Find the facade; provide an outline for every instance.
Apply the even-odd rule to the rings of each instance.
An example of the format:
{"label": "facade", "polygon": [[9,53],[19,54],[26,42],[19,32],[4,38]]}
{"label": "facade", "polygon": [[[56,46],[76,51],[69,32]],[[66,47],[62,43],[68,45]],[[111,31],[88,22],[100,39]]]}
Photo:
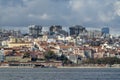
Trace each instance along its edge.
{"label": "facade", "polygon": [[29,28],[29,34],[34,37],[39,37],[42,33],[42,26],[38,25],[30,25]]}
{"label": "facade", "polygon": [[3,62],[4,60],[4,49],[1,49],[0,52],[0,62]]}
{"label": "facade", "polygon": [[103,27],[101,31],[103,36],[104,33],[105,34],[109,34],[109,32],[110,32],[108,27],[104,27],[104,29]]}
{"label": "facade", "polygon": [[31,47],[32,43],[31,41],[28,41],[21,38],[16,38],[12,36],[11,37],[10,35],[9,40],[6,44],[9,48],[16,47],[24,46],[29,47]]}
{"label": "facade", "polygon": [[68,36],[68,32],[67,32],[64,30],[62,30],[62,26],[58,25],[53,25],[49,28],[50,34],[51,35],[55,35],[53,34],[57,35],[61,35]]}
{"label": "facade", "polygon": [[84,49],[84,53],[86,57],[87,58],[93,58],[92,50],[90,49],[86,49],[85,51]]}
{"label": "facade", "polygon": [[76,26],[73,26],[69,28],[70,30],[70,35],[72,36],[73,35],[77,36],[81,33],[86,32],[86,31],[85,27],[78,25],[74,25]]}
{"label": "facade", "polygon": [[88,31],[88,38],[100,38],[102,34],[101,31],[95,30],[91,30],[93,31]]}
{"label": "facade", "polygon": [[25,46],[26,47],[31,47],[32,46],[32,42],[26,42],[22,43],[8,43],[8,47],[10,48],[17,47]]}
{"label": "facade", "polygon": [[50,32],[54,32],[62,30],[62,26],[58,25],[52,25],[49,30]]}
{"label": "facade", "polygon": [[9,31],[10,35],[11,36],[18,37],[22,37],[21,31],[19,30],[14,31],[16,30],[11,30]]}

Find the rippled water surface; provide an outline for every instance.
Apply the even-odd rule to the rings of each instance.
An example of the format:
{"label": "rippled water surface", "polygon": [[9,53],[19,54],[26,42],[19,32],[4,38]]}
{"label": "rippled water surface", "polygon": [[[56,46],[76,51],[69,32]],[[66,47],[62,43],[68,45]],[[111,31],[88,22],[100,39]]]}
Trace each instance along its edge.
{"label": "rippled water surface", "polygon": [[5,69],[1,68],[0,71],[0,80],[120,80],[120,69],[111,69],[113,68],[109,69],[111,68],[105,69],[88,69],[90,68],[84,69],[82,68],[78,69],[66,68],[62,69],[61,67],[61,69],[53,68],[37,68],[29,69],[25,69],[21,68],[23,69],[11,68],[13,69],[9,68]]}

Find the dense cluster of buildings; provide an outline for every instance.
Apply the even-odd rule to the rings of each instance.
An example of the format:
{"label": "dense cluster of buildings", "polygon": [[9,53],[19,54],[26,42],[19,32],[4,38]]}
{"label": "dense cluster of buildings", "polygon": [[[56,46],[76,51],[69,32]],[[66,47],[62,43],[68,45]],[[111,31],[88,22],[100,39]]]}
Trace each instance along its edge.
{"label": "dense cluster of buildings", "polygon": [[[40,25],[31,25],[27,28],[29,28],[29,32],[28,35],[23,35],[20,31],[8,30],[0,30],[0,62],[31,62],[33,61],[38,62],[45,61],[45,56],[44,56],[47,51],[52,51],[58,56],[64,55],[65,56],[72,62],[76,64],[80,64],[83,61],[89,58],[98,58],[111,57],[115,57],[120,58],[120,37],[115,37],[110,35],[110,33],[109,28],[106,27],[101,29],[101,31],[97,30],[88,30],[84,27],[80,25],[76,25],[71,27],[69,27],[69,32],[63,30],[61,25],[54,25],[50,26],[49,31],[43,32],[42,29],[43,27]],[[55,60],[52,61],[55,62]]]}

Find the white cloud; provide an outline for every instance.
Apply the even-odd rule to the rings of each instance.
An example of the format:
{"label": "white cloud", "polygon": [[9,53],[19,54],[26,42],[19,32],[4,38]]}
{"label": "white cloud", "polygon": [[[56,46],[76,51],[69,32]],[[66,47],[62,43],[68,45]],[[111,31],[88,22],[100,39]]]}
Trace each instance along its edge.
{"label": "white cloud", "polygon": [[39,19],[45,20],[49,20],[50,18],[51,17],[47,14],[45,13],[39,17],[41,18]]}
{"label": "white cloud", "polygon": [[84,20],[84,22],[91,22],[93,19],[89,17],[85,17]]}
{"label": "white cloud", "polygon": [[108,22],[112,21],[115,17],[114,13],[113,12],[109,12],[105,13],[101,12],[98,14],[98,16],[100,20],[100,21],[104,22]]}
{"label": "white cloud", "polygon": [[41,15],[29,14],[28,17],[32,19],[32,18],[36,19],[45,20],[50,20],[51,18],[52,17],[45,13]]}
{"label": "white cloud", "polygon": [[120,1],[116,1],[114,5],[115,9],[115,13],[119,16],[120,16]]}
{"label": "white cloud", "polygon": [[83,3],[83,1],[79,0],[70,0],[69,3],[69,7],[73,9],[72,10],[78,11],[79,10],[84,6]]}

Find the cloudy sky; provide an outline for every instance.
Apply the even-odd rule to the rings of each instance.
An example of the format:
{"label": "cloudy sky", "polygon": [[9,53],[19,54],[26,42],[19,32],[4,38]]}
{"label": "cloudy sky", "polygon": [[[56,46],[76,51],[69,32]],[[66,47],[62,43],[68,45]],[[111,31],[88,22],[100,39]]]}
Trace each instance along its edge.
{"label": "cloudy sky", "polygon": [[22,28],[20,27],[25,27],[32,24],[39,24],[45,26],[54,25],[52,24],[57,24],[69,27],[70,26],[77,24],[82,25],[88,28],[101,28],[105,26],[108,27],[110,27],[112,33],[120,33],[120,0],[0,0],[0,26],[4,27],[5,26],[10,26],[17,27]]}

